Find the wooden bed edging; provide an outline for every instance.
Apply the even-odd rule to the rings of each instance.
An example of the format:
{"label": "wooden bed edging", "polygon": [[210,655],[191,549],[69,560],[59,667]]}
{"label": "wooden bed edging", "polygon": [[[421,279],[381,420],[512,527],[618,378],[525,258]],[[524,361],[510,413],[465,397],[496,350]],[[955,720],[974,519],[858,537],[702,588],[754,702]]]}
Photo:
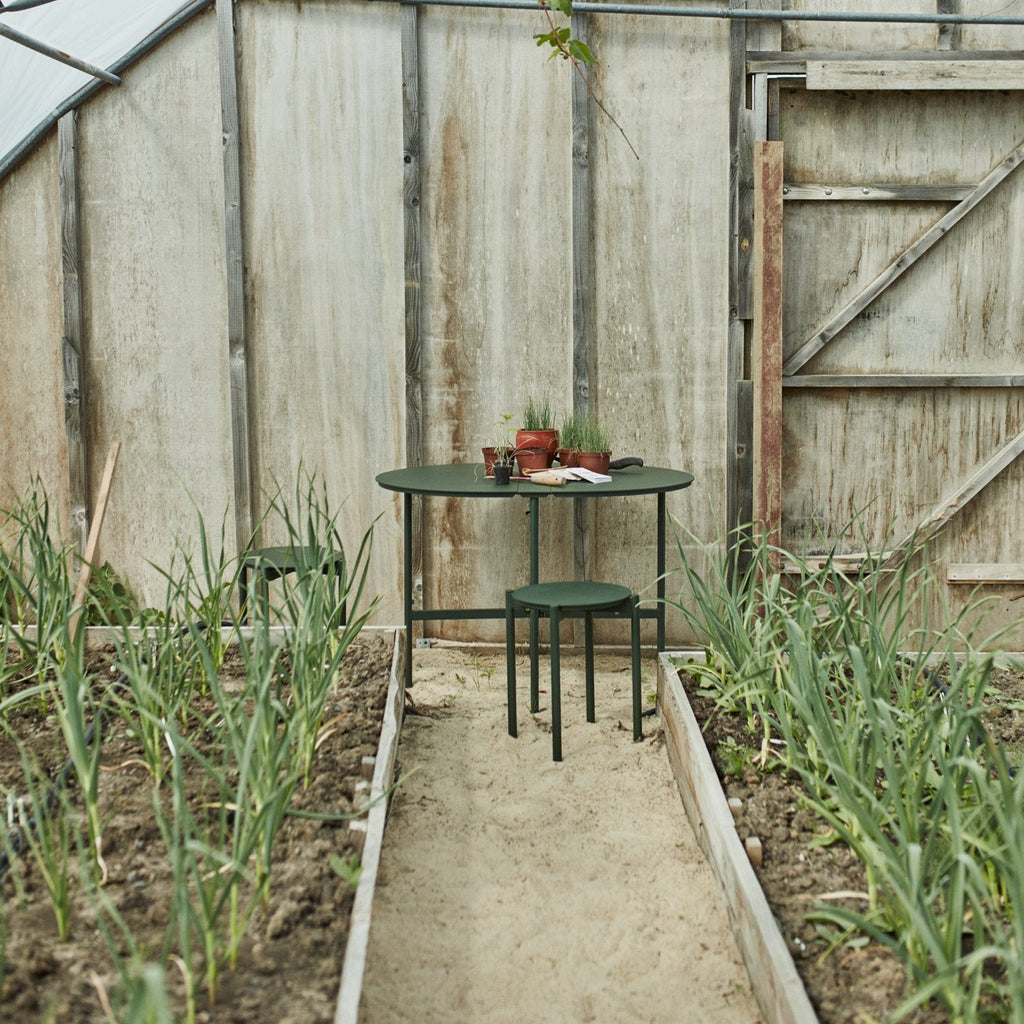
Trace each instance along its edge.
{"label": "wooden bed edging", "polygon": [[386,698],[381,732],[369,795],[371,803],[366,819],[366,833],[361,856],[362,869],[353,904],[334,1020],[334,1024],[357,1024],[368,945],[372,908],[390,798],[386,795],[393,783],[398,744],[404,712],[405,646],[402,630],[396,628],[390,683]]}
{"label": "wooden bed edging", "polygon": [[722,787],[672,660],[704,661],[702,650],[660,653],[657,701],[664,728],[669,757],[686,812],[700,846],[716,875],[729,915],[731,927],[747,969],[754,995],[768,1024],[817,1024],[818,1020],[737,831]]}

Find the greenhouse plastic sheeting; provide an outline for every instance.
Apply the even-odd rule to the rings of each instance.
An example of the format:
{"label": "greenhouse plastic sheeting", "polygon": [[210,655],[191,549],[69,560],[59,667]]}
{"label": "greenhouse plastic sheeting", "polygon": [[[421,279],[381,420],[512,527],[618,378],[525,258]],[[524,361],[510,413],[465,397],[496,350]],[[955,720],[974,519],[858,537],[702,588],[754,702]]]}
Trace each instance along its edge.
{"label": "greenhouse plastic sheeting", "polygon": [[[165,21],[187,5],[183,0],[54,0],[42,6],[21,11],[0,11],[0,20],[10,28],[102,68],[107,68],[149,35]],[[70,96],[93,80],[91,76],[4,37],[0,37],[0,161]]]}

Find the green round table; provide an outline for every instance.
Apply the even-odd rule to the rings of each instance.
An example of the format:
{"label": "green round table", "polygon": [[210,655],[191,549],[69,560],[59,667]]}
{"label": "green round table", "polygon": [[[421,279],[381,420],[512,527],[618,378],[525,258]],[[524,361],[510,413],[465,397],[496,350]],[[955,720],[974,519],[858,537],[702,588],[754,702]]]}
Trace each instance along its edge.
{"label": "green round table", "polygon": [[[382,488],[403,494],[404,501],[404,603],[406,638],[406,686],[411,685],[413,639],[412,622],[460,619],[505,619],[505,608],[413,609],[412,552],[412,500],[414,496],[502,499],[526,498],[530,503],[530,584],[539,583],[539,502],[542,496],[556,500],[570,498],[600,498],[646,495],[657,496],[657,601],[654,608],[641,610],[641,616],[657,619],[657,648],[663,651],[665,644],[665,624],[664,585],[666,529],[666,493],[689,487],[694,475],[683,471],[646,466],[610,471],[611,481],[606,483],[571,481],[557,487],[532,483],[526,478],[514,478],[508,486],[498,485],[486,475],[482,463],[412,467],[381,473],[375,479]],[[536,624],[531,622],[531,644],[536,644]]]}

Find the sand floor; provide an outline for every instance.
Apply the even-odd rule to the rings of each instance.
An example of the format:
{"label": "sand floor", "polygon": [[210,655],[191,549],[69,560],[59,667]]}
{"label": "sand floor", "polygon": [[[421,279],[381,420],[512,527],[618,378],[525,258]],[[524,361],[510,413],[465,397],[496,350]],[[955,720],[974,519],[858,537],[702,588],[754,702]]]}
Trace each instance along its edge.
{"label": "sand floor", "polygon": [[[616,653],[597,658],[597,724],[585,722],[582,657],[563,658],[563,762],[552,762],[545,660],[541,672],[541,713],[528,712],[528,661],[520,659],[519,738],[507,735],[503,649],[436,647],[415,651],[413,697],[420,714],[406,714],[397,758],[403,779],[393,799],[375,895],[360,1019],[367,1024],[491,1022],[600,1022],[755,1024],[761,1019],[713,877],[683,811],[656,716],[644,718],[645,740],[632,742],[628,656]],[[653,656],[644,662],[644,691],[653,701],[657,667]]]}

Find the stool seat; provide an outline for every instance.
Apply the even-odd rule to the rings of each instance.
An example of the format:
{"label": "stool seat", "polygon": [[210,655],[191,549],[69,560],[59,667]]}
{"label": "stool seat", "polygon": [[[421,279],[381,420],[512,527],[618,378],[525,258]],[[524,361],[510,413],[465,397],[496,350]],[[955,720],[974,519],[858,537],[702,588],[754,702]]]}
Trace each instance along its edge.
{"label": "stool seat", "polygon": [[534,584],[516,589],[512,592],[514,601],[527,608],[539,610],[556,606],[565,611],[582,611],[588,609],[594,611],[607,610],[621,606],[632,597],[632,593],[626,586],[590,581],[571,581]]}
{"label": "stool seat", "polygon": [[[288,545],[247,549],[240,557],[241,568],[239,583],[240,613],[243,621],[247,618],[249,599],[249,574],[254,574],[264,612],[268,613],[269,595],[267,583],[290,573],[317,567],[313,559],[314,548]],[[344,553],[340,551],[327,550],[322,552],[322,559],[319,565],[320,571],[325,574],[333,569],[339,577],[345,572],[346,560]],[[347,613],[343,604],[340,624],[345,625]]]}
{"label": "stool seat", "polygon": [[[529,585],[506,592],[506,627],[508,706],[508,730],[511,737],[517,734],[515,644],[515,617],[524,613],[534,616],[546,615],[551,623],[551,680],[552,754],[555,761],[561,761],[560,621],[562,617],[584,617],[584,636],[587,722],[596,722],[594,699],[593,618],[595,614],[617,617],[629,617],[631,622],[631,653],[634,742],[642,739],[640,679],[640,625],[638,597],[627,587],[594,581],[565,581]],[[536,630],[531,630],[531,712],[539,711]]]}

